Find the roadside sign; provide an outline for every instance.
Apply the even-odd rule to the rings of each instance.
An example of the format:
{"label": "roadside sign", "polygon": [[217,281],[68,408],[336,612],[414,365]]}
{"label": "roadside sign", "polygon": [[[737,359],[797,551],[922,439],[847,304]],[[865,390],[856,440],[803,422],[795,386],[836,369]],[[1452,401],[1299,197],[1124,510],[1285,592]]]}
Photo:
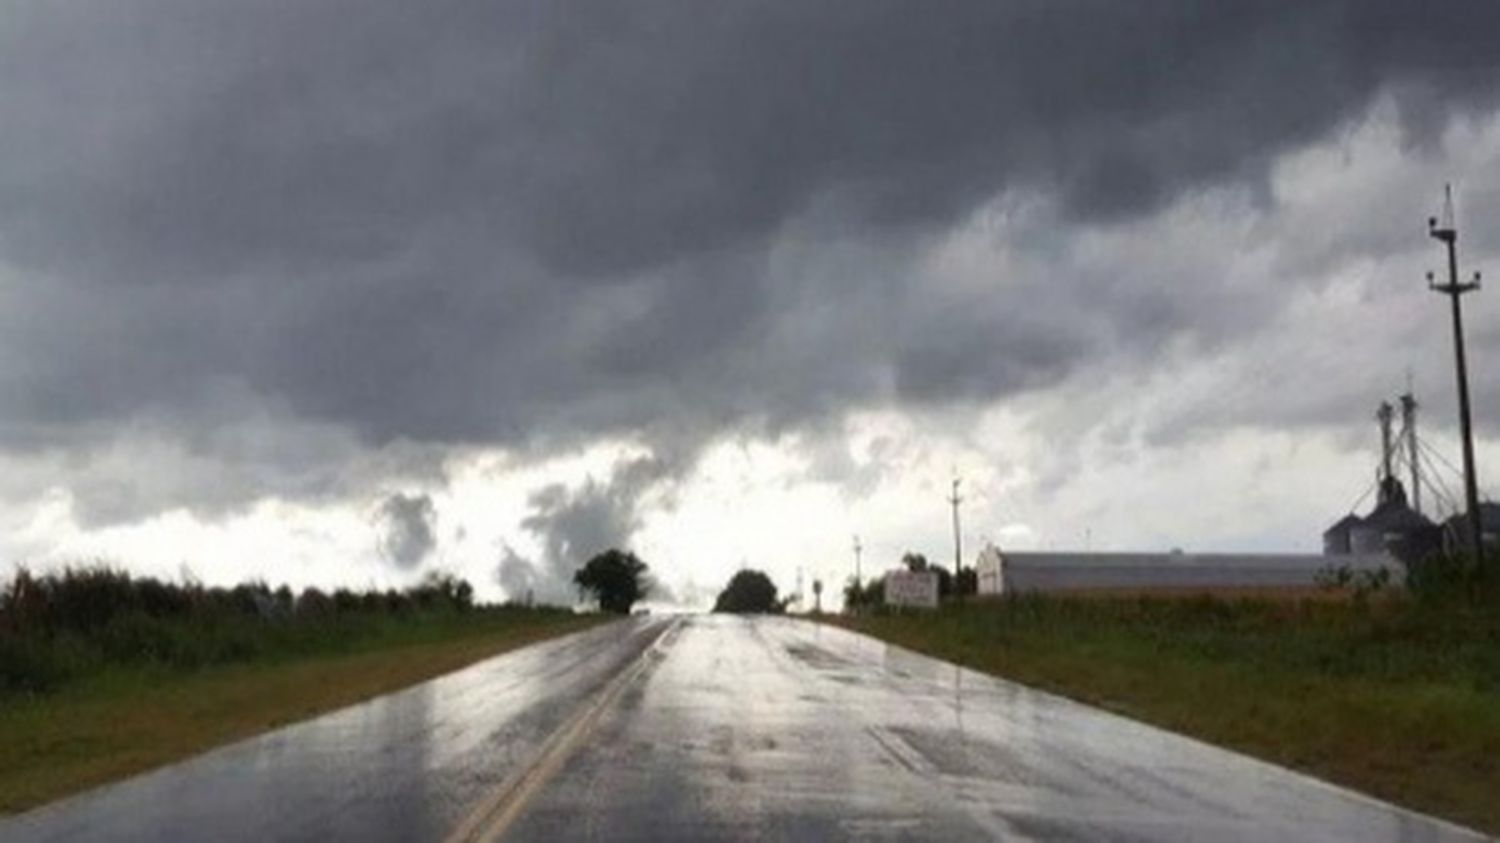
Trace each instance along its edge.
{"label": "roadside sign", "polygon": [[918,608],[937,608],[939,595],[939,580],[936,572],[928,571],[917,572],[903,571],[893,571],[886,574],[884,594],[886,604],[894,606],[908,606]]}

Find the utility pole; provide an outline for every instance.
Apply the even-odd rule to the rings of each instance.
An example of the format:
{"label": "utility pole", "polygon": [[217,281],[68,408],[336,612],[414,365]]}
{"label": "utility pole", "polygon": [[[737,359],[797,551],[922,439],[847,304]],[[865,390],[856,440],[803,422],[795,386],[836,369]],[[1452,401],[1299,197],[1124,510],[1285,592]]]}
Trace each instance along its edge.
{"label": "utility pole", "polygon": [[861,568],[861,561],[862,547],[859,536],[856,534],[853,541],[853,548],[855,560],[855,583],[856,587],[862,587]]}
{"label": "utility pole", "polygon": [[1406,444],[1411,480],[1411,496],[1412,508],[1416,513],[1421,514],[1420,478],[1418,444],[1416,428],[1416,412],[1418,405],[1409,386],[1408,391],[1400,397],[1403,429],[1406,435]]}
{"label": "utility pole", "polygon": [[957,582],[962,569],[960,520],[959,513],[959,506],[962,500],[959,494],[960,479],[955,476],[952,481],[952,491],[951,496],[948,500],[952,507],[952,515],[955,559],[954,572],[955,583]]}
{"label": "utility pole", "polygon": [[1475,272],[1470,282],[1459,283],[1456,246],[1457,232],[1450,184],[1445,187],[1445,203],[1442,221],[1429,217],[1429,235],[1445,244],[1448,258],[1448,284],[1435,284],[1433,272],[1426,273],[1430,289],[1450,296],[1465,480],[1465,491],[1471,542],[1476,559],[1481,558],[1483,554],[1477,480],[1472,437],[1472,427],[1462,321],[1461,296],[1465,293],[1478,289],[1480,285],[1480,274]]}

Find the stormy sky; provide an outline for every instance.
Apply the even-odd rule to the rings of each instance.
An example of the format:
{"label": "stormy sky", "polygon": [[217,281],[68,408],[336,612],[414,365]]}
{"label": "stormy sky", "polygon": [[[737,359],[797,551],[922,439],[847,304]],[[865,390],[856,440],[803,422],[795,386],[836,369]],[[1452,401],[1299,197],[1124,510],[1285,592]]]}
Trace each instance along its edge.
{"label": "stormy sky", "polygon": [[[960,2],[405,2],[401,0],[12,0],[0,3],[0,564],[44,566],[98,558],[154,573],[360,585],[403,582],[435,567],[471,577],[484,597],[568,599],[570,570],[605,545],[636,546],[671,596],[690,603],[741,565],[842,580],[853,533],[864,535],[876,570],[910,548],[951,558],[943,496],[954,471],[965,477],[965,539],[1023,546],[1306,550],[1353,503],[1374,472],[1374,405],[1413,384],[1434,449],[1457,461],[1447,317],[1421,276],[1442,263],[1424,222],[1455,183],[1465,267],[1494,267],[1500,241],[1500,8],[1489,2]],[[1488,291],[1468,298],[1481,465],[1500,465],[1500,309]]]}

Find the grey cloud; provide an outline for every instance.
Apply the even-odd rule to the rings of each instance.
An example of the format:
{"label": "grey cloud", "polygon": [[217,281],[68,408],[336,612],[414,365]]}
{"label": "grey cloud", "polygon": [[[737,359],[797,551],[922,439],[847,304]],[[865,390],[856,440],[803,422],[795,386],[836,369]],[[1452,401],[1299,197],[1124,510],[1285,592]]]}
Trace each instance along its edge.
{"label": "grey cloud", "polygon": [[[519,602],[533,602],[537,597],[537,589],[540,579],[536,566],[507,545],[502,550],[501,560],[496,568],[495,579],[504,591],[507,600]],[[557,590],[555,583],[553,590]]]}
{"label": "grey cloud", "polygon": [[[919,9],[904,3],[448,3],[147,0],[137,3],[17,3],[0,35],[0,211],[0,386],[8,397],[0,433],[14,447],[142,417],[167,420],[186,438],[224,423],[200,408],[218,388],[249,396],[296,420],[347,430],[365,447],[406,440],[527,447],[624,430],[693,443],[744,425],[794,428],[866,403],[981,401],[1039,388],[1104,355],[1145,355],[1184,330],[1221,342],[1271,317],[1275,297],[1162,289],[1160,267],[1049,266],[1041,259],[994,300],[939,291],[914,262],[933,237],[999,195],[1049,196],[1033,250],[1066,256],[1079,232],[1127,225],[1196,190],[1231,185],[1264,206],[1267,168],[1282,154],[1340,131],[1385,93],[1394,97],[1413,149],[1431,149],[1452,116],[1493,109],[1495,5],[1457,2],[1416,14],[1397,2],[1123,3],[952,2]],[[595,540],[630,533],[630,502],[604,486],[539,494],[530,526],[548,545],[543,570]],[[243,489],[300,491],[326,484],[283,483],[250,468]],[[142,497],[160,504],[197,500],[187,487]],[[275,471],[285,460],[230,454],[228,459]]]}
{"label": "grey cloud", "polygon": [[49,489],[66,488],[74,520],[87,529],[137,521],[169,508],[185,506],[202,515],[218,518],[243,511],[248,502],[265,497],[316,503],[334,503],[367,496],[371,487],[401,483],[436,485],[445,482],[449,447],[398,440],[372,449],[343,428],[270,413],[242,398],[215,392],[220,412],[194,412],[195,425],[183,425],[180,418],[144,417],[111,428],[99,422],[63,433],[30,432],[25,441],[0,450],[0,503],[11,505],[32,501]]}
{"label": "grey cloud", "polygon": [[430,495],[394,493],[383,500],[379,507],[377,516],[381,549],[386,558],[398,567],[408,570],[417,568],[430,556],[436,545],[436,529],[437,511]]}
{"label": "grey cloud", "polygon": [[536,536],[542,546],[538,560],[526,560],[507,546],[495,575],[509,597],[532,590],[538,600],[551,603],[571,602],[574,591],[573,574],[592,556],[610,548],[627,549],[639,527],[648,496],[655,496],[654,503],[671,505],[670,487],[678,467],[662,456],[652,455],[619,461],[604,481],[590,477],[576,488],[554,483],[534,491],[529,500],[531,512],[522,522],[522,527]]}

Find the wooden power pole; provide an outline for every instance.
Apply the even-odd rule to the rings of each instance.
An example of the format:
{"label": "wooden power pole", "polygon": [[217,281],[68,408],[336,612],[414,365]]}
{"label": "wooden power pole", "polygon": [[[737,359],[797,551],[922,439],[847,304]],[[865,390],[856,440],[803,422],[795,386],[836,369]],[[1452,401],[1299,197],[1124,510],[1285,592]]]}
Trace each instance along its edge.
{"label": "wooden power pole", "polygon": [[1426,273],[1431,290],[1450,296],[1464,469],[1465,492],[1471,544],[1476,559],[1482,557],[1483,551],[1476,469],[1473,446],[1471,414],[1461,306],[1461,296],[1480,287],[1480,274],[1475,271],[1470,282],[1459,283],[1456,245],[1457,233],[1451,189],[1448,185],[1445,194],[1445,204],[1442,219],[1429,218],[1429,235],[1445,244],[1448,261],[1448,283],[1442,284],[1434,283],[1434,273]]}
{"label": "wooden power pole", "polygon": [[962,569],[961,542],[959,507],[962,499],[959,495],[960,478],[954,477],[952,481],[952,491],[949,499],[952,509],[952,524],[953,528],[955,561],[954,568],[955,587]]}

